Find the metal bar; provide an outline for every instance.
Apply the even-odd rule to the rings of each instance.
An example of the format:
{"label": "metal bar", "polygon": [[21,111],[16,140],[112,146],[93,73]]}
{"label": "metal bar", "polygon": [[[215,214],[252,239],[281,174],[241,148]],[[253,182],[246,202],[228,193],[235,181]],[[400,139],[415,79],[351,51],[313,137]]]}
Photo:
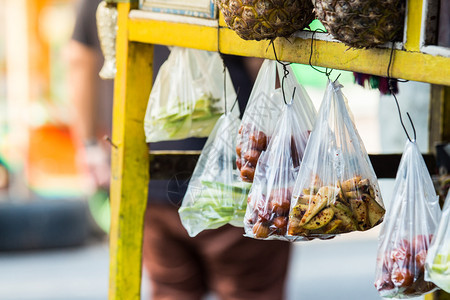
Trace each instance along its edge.
{"label": "metal bar", "polygon": [[[192,173],[199,156],[199,154],[188,153],[184,154],[180,153],[172,154],[170,153],[164,154],[162,152],[156,155],[151,153],[151,160],[150,169],[153,174],[158,174],[157,177],[152,177],[152,179],[168,180],[172,178],[174,174],[188,173]],[[395,178],[402,154],[368,154],[375,172],[378,178]],[[431,174],[437,174],[435,156],[431,154],[423,154],[424,159],[430,173]]]}
{"label": "metal bar", "polygon": [[110,259],[110,273],[109,300],[125,300],[140,299],[140,295],[142,260],[142,244],[144,216],[147,200],[147,189],[149,178],[148,168],[149,158],[143,127],[143,123],[148,99],[152,83],[152,69],[153,45],[129,42],[127,24],[129,11],[133,4],[125,3],[118,3],[119,17],[116,47],[117,53],[117,74],[115,80],[113,114],[113,126],[112,141],[117,147],[112,147],[111,202]]}
{"label": "metal bar", "polygon": [[[171,22],[160,20],[129,18],[129,39],[133,41],[174,46],[187,47],[212,51],[219,51],[223,53],[244,56],[250,56],[274,59],[273,51],[268,50],[268,41],[247,41],[242,39],[233,31],[224,27],[220,28],[195,24],[183,23],[181,16],[177,22]],[[389,61],[390,49],[385,48],[367,49],[350,49],[341,42],[318,40],[314,42],[312,62],[314,65],[342,70],[347,70],[383,76],[387,76],[387,68]],[[396,49],[394,53],[394,60],[391,75],[396,78],[433,83],[443,85],[450,85],[450,57],[436,56],[419,52],[412,52]],[[308,64],[310,55],[311,39],[298,37],[289,39],[275,39],[275,45],[280,60],[304,64]],[[220,43],[217,43],[219,37]]]}

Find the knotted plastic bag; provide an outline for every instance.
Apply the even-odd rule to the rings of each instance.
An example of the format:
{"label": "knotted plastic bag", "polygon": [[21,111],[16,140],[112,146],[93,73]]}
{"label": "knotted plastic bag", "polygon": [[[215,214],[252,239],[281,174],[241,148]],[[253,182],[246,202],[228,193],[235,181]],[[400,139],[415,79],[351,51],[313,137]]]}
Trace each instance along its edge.
{"label": "knotted plastic bag", "polygon": [[262,151],[266,150],[271,135],[283,107],[283,101],[273,100],[272,99],[276,89],[276,84],[277,62],[273,60],[265,60],[260,69],[247,104],[239,129],[238,139],[236,147],[237,159],[236,163],[239,170],[241,179],[246,182],[253,182],[254,175],[257,162]]}
{"label": "knotted plastic bag", "polygon": [[449,293],[450,293],[450,189],[446,198],[438,228],[435,233],[428,251],[425,266],[425,280],[431,281],[439,287]]}
{"label": "knotted plastic bag", "polygon": [[289,217],[288,234],[293,240],[300,240],[316,238],[326,239],[338,234],[356,231],[365,231],[375,226],[381,222],[385,212],[378,185],[377,179],[363,144],[358,134],[339,83],[329,81],[325,95],[318,113],[318,116],[307,146],[293,192]]}
{"label": "knotted plastic bag", "polygon": [[424,267],[428,249],[433,235],[437,228],[437,223],[441,214],[438,199],[425,163],[416,143],[407,141],[396,177],[393,193],[380,234],[377,258],[375,286],[382,297],[399,298],[417,297],[433,290],[435,285],[424,280]]}
{"label": "knotted plastic bag", "polygon": [[238,117],[240,113],[228,113],[221,116],[213,130],[204,147],[189,183],[188,188],[179,211],[180,218],[183,225],[191,237],[195,236],[200,232],[207,229],[214,229],[229,223],[236,226],[243,226],[243,217],[245,213],[247,195],[250,188],[251,184],[240,181],[237,169],[235,164],[236,158],[235,147],[237,132],[240,121]]}
{"label": "knotted plastic bag", "polygon": [[[210,133],[219,117],[225,112],[224,105],[224,86],[223,61],[218,53],[193,49],[173,47],[167,61],[161,66],[150,94],[144,122],[144,126],[147,142],[155,142],[169,140],[177,140],[192,137],[207,137]],[[236,96],[229,74],[226,70],[226,96],[234,100]]]}
{"label": "knotted plastic bag", "polygon": [[[285,86],[286,94],[291,94],[295,88],[295,93],[291,103],[285,105],[273,132],[267,149],[263,151],[256,166],[253,184],[248,199],[248,204],[244,223],[247,236],[260,239],[284,239],[287,228],[291,197],[293,188],[299,169],[305,148],[316,117],[316,111],[309,97],[303,87],[297,83],[295,78],[292,74],[287,79]],[[278,90],[273,100],[283,103],[282,90]]]}

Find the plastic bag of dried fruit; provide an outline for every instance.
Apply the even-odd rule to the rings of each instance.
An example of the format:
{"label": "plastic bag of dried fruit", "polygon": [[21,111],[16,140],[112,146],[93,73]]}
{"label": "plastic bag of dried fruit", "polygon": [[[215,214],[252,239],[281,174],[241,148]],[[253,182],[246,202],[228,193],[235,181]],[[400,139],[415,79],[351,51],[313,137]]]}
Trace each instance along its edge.
{"label": "plastic bag of dried fruit", "polygon": [[253,182],[254,175],[257,162],[262,151],[266,150],[271,135],[283,107],[283,101],[273,100],[273,94],[276,89],[277,67],[277,62],[273,60],[265,60],[262,65],[259,71],[250,96],[240,125],[236,147],[237,159],[236,163],[239,170],[241,179],[246,182]]}
{"label": "plastic bag of dried fruit", "polygon": [[[144,123],[146,142],[155,142],[169,140],[177,140],[189,137],[207,137],[210,133],[219,117],[225,112],[224,105],[224,88],[223,61],[218,53],[186,48],[173,47],[168,58],[160,68],[149,97]],[[227,70],[226,75],[226,94],[231,100],[236,97],[231,79]]]}
{"label": "plastic bag of dried fruit", "polygon": [[377,179],[363,144],[359,136],[355,126],[345,98],[341,90],[342,86],[337,82],[329,82],[318,115],[316,122],[308,142],[292,196],[288,228],[288,236],[294,240],[300,240],[316,238],[325,239],[330,238],[337,234],[355,231],[365,231],[382,222],[385,211],[379,190]]}
{"label": "plastic bag of dried fruit", "polygon": [[215,126],[202,151],[189,183],[189,185],[181,206],[179,210],[179,214],[183,225],[191,237],[195,236],[200,232],[206,229],[214,229],[229,223],[236,226],[243,226],[243,219],[245,212],[247,195],[252,184],[240,181],[237,169],[235,164],[236,158],[235,149],[235,145],[238,127],[240,122],[238,108],[232,112],[222,115]]}
{"label": "plastic bag of dried fruit", "polygon": [[425,279],[434,283],[440,288],[444,290],[448,293],[450,293],[450,189],[446,198],[438,228],[436,231],[429,247],[425,265]]}
{"label": "plastic bag of dried fruit", "polygon": [[380,234],[377,258],[375,286],[382,297],[401,298],[416,297],[432,291],[435,287],[433,283],[425,281],[424,267],[428,249],[433,235],[437,227],[437,223],[441,214],[438,199],[430,176],[422,156],[415,142],[408,141],[403,154],[396,177],[393,193]]}
{"label": "plastic bag of dried fruit", "polygon": [[[267,148],[260,156],[257,164],[253,184],[248,199],[248,203],[244,222],[244,226],[247,236],[260,239],[285,239],[292,191],[298,173],[305,148],[316,117],[316,112],[310,99],[303,87],[297,83],[295,78],[293,74],[286,78],[285,89],[287,94],[291,94],[295,86],[294,96],[289,104],[285,104]],[[282,92],[278,90],[273,100],[283,102]]]}

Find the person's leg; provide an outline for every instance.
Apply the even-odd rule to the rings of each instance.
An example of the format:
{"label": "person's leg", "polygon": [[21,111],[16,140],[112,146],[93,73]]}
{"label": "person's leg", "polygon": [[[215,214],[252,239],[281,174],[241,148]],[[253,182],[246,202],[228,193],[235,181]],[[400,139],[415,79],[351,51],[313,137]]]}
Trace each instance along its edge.
{"label": "person's leg", "polygon": [[206,291],[206,285],[204,277],[204,268],[199,262],[200,260],[195,250],[192,246],[189,237],[181,224],[176,207],[162,204],[149,204],[146,212],[144,229],[143,252],[143,263],[150,276],[152,295],[151,300],[200,300]]}
{"label": "person's leg", "polygon": [[214,292],[218,295],[221,300],[242,300],[246,299],[271,300],[283,299],[290,251],[290,243],[279,241],[260,241],[242,236],[244,232],[242,228],[237,228],[230,225],[227,225],[216,230],[209,231],[199,234],[200,242],[196,243],[204,253],[210,284]]}

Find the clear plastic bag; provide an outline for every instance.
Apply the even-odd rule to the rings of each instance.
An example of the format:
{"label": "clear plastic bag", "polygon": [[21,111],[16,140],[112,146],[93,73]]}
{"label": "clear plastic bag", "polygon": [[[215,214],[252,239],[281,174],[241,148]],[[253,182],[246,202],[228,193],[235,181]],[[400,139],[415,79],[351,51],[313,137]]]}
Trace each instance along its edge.
{"label": "clear plastic bag", "polygon": [[245,212],[247,195],[250,189],[251,184],[239,181],[239,176],[235,165],[236,157],[234,146],[235,146],[238,127],[240,122],[239,117],[239,113],[229,113],[221,116],[213,130],[204,147],[189,183],[188,188],[179,211],[180,218],[183,225],[191,237],[195,236],[200,232],[207,229],[214,229],[229,223],[235,226],[243,227],[243,217]]}
{"label": "clear plastic bag", "polygon": [[424,280],[424,265],[431,239],[437,227],[437,223],[441,214],[439,203],[432,181],[422,156],[415,142],[407,141],[396,177],[393,193],[380,233],[376,267],[375,286],[382,297],[397,298],[407,298],[420,296],[433,290],[435,285]]}
{"label": "clear plastic bag", "polygon": [[439,287],[449,293],[450,293],[450,190],[449,190],[443,209],[441,218],[436,232],[429,247],[425,265],[425,280],[431,281]]}
{"label": "clear plastic bag", "polygon": [[277,62],[273,60],[265,60],[260,69],[247,104],[239,129],[238,139],[236,147],[237,159],[236,163],[239,170],[241,179],[246,182],[253,182],[254,175],[257,162],[262,151],[266,150],[269,140],[284,104],[282,100],[274,99],[274,94],[276,90]]}
{"label": "clear plastic bag", "polygon": [[[224,113],[224,88],[223,61],[218,53],[193,49],[173,47],[167,61],[161,66],[150,94],[144,122],[144,126],[147,142],[153,142],[184,139],[190,137],[207,137],[210,133],[219,117]],[[229,75],[227,70],[226,77],[226,96],[230,99],[235,99],[236,95]]]}
{"label": "clear plastic bag", "polygon": [[326,239],[342,233],[367,230],[381,223],[385,212],[378,185],[377,179],[363,144],[357,132],[339,83],[329,81],[325,95],[318,113],[317,120],[308,142],[293,192],[289,217],[288,236],[295,240],[302,240],[315,238]]}
{"label": "clear plastic bag", "polygon": [[[286,78],[285,88],[286,94],[291,95],[295,87],[295,92],[292,103],[284,104],[283,110],[276,125],[267,148],[260,156],[256,166],[253,184],[249,194],[244,226],[247,236],[260,239],[284,239],[287,227],[292,191],[306,145],[316,117],[316,111],[308,95],[301,85],[297,83],[296,78],[292,75]],[[283,103],[283,97],[280,88],[274,95],[272,101],[277,101]]]}

